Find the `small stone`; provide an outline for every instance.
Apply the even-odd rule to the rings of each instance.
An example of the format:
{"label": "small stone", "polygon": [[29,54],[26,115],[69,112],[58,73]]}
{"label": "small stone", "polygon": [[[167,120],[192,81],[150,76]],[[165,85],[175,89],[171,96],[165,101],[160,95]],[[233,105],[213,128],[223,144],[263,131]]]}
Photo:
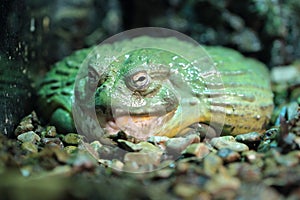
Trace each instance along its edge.
{"label": "small stone", "polygon": [[273,188],[266,185],[261,182],[243,182],[241,185],[240,189],[238,190],[237,197],[233,199],[265,199],[280,200],[285,199]]}
{"label": "small stone", "polygon": [[121,171],[123,169],[124,165],[125,164],[120,161],[121,160],[116,159],[113,159],[110,166],[111,166],[111,168]]}
{"label": "small stone", "polygon": [[227,163],[232,162],[233,162],[240,159],[240,157],[241,157],[239,153],[230,149],[226,148],[223,148],[219,150],[217,154],[218,156],[222,158],[223,161]]}
{"label": "small stone", "polygon": [[195,198],[199,191],[199,188],[195,185],[183,183],[178,183],[174,188],[174,193],[179,196],[185,199],[195,199]]}
{"label": "small stone", "polygon": [[76,146],[67,146],[65,147],[64,148],[65,152],[68,152],[66,153],[71,154],[77,151],[78,147]]}
{"label": "small stone", "polygon": [[97,140],[90,143],[91,147],[95,150],[93,151],[97,151],[96,152],[100,150],[100,149],[103,145],[98,141]]}
{"label": "small stone", "polygon": [[143,165],[152,164],[158,166],[160,163],[162,152],[145,153],[135,152],[129,152],[131,153],[126,153],[124,157],[124,162],[134,162],[138,164],[139,165]]}
{"label": "small stone", "polygon": [[140,152],[143,153],[151,153],[153,152],[162,153],[162,150],[160,149],[156,146],[148,142],[141,142],[136,145],[139,148],[141,148]]}
{"label": "small stone", "polygon": [[166,136],[152,136],[148,138],[147,141],[154,144],[166,143],[170,138]]}
{"label": "small stone", "polygon": [[69,133],[63,137],[63,142],[67,143],[65,144],[73,145],[77,145],[79,144],[81,140],[81,136],[77,134],[73,133]]}
{"label": "small stone", "polygon": [[174,172],[174,170],[172,169],[166,168],[162,168],[164,169],[161,169],[155,172],[155,176],[156,178],[160,178],[165,179],[170,177]]}
{"label": "small stone", "polygon": [[40,137],[34,132],[33,131],[29,131],[24,133],[23,133],[18,136],[17,139],[22,142],[26,142],[35,143],[40,141]]}
{"label": "small stone", "polygon": [[264,155],[260,154],[253,150],[251,150],[249,151],[244,152],[243,151],[242,156],[246,158],[246,159],[249,163],[254,164],[259,167],[262,167],[264,165],[263,156]]}
{"label": "small stone", "polygon": [[142,150],[142,148],[133,143],[122,139],[118,139],[117,142],[118,142],[118,146],[126,151],[133,152],[137,152],[141,150]]}
{"label": "small stone", "polygon": [[46,137],[55,137],[57,135],[56,128],[53,126],[47,126],[46,128],[42,133],[43,136]]}
{"label": "small stone", "polygon": [[96,167],[97,165],[97,160],[89,153],[85,151],[78,151],[78,153],[74,154],[77,156],[73,158],[74,159],[70,161],[73,166],[79,170],[92,169]]}
{"label": "small stone", "polygon": [[249,149],[250,148],[246,145],[242,143],[236,142],[234,138],[235,137],[229,136],[225,136],[221,137],[213,138],[210,142],[211,145],[218,149],[227,148],[237,152],[248,151]]}
{"label": "small stone", "polygon": [[200,141],[200,137],[197,135],[193,134],[186,137],[170,138],[166,143],[166,149],[169,154],[176,155],[180,155],[180,153],[184,150],[191,144],[195,143],[199,143]]}
{"label": "small stone", "polygon": [[234,198],[239,188],[241,183],[239,179],[234,177],[228,176],[230,175],[224,174],[219,173],[212,176],[212,179],[208,181],[205,185],[205,190],[209,191],[213,196],[212,200],[213,199],[236,199]]}
{"label": "small stone", "polygon": [[52,150],[55,154],[56,157],[58,161],[62,163],[66,163],[68,161],[69,157],[70,157],[66,151],[59,148],[52,148]]}
{"label": "small stone", "polygon": [[38,151],[38,149],[36,145],[30,142],[23,142],[21,146],[22,149],[32,153],[37,153]]}
{"label": "small stone", "polygon": [[251,165],[247,163],[238,163],[238,168],[236,169],[238,173],[237,174],[238,177],[244,181],[250,182],[257,181],[261,180],[262,175],[259,167],[255,165]]}
{"label": "small stone", "polygon": [[299,161],[299,152],[297,151],[294,151],[290,152],[286,155],[281,155],[276,157],[275,160],[276,160],[278,164],[288,167],[294,167],[298,165]]}
{"label": "small stone", "polygon": [[235,139],[237,142],[248,143],[255,142],[259,142],[261,139],[261,134],[257,132],[249,132],[251,133],[241,134],[236,136]]}
{"label": "small stone", "polygon": [[209,150],[207,146],[203,143],[193,143],[195,144],[190,144],[182,153],[182,154],[189,155],[193,155],[199,158],[203,158],[208,155],[210,151]]}
{"label": "small stone", "polygon": [[22,119],[20,123],[15,130],[15,135],[17,136],[21,134],[26,132],[33,131],[34,129],[33,121],[32,116],[32,114],[31,114],[27,116]]}
{"label": "small stone", "polygon": [[271,73],[271,80],[276,83],[280,83],[290,81],[288,80],[296,79],[299,73],[299,71],[296,66],[292,65],[288,65],[290,66],[280,66],[272,68]]}
{"label": "small stone", "polygon": [[64,149],[64,146],[62,142],[59,138],[42,138],[42,142],[46,145],[44,146],[56,146],[62,149],[63,147]]}
{"label": "small stone", "polygon": [[299,150],[300,148],[300,137],[298,135],[295,139],[294,137],[294,142],[295,142]]}
{"label": "small stone", "polygon": [[216,174],[216,173],[221,167],[223,163],[222,159],[220,157],[213,153],[208,154],[204,159],[204,170],[207,175],[212,175]]}

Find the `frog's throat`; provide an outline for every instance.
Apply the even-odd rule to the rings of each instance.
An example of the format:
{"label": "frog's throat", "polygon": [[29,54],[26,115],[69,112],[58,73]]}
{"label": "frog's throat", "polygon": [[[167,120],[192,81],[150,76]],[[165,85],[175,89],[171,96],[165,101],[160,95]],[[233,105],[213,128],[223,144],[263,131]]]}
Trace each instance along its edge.
{"label": "frog's throat", "polygon": [[139,139],[143,139],[144,140],[153,135],[155,135],[166,127],[165,127],[175,114],[175,110],[172,111],[167,113],[163,115],[124,115],[118,116],[113,119],[107,121],[104,128],[106,133],[109,134],[115,134],[119,132],[119,131],[123,131],[127,134],[137,138]]}

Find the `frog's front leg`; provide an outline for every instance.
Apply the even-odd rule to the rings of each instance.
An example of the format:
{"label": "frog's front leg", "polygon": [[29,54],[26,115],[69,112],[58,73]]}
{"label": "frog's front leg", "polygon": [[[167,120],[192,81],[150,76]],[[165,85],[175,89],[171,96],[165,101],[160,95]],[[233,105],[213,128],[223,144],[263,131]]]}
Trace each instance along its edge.
{"label": "frog's front leg", "polygon": [[64,133],[71,132],[75,132],[76,130],[74,125],[74,121],[71,113],[61,108],[57,108],[52,114],[50,120],[50,124],[54,125],[58,131],[59,132]]}
{"label": "frog's front leg", "polygon": [[200,123],[195,123],[187,127],[181,131],[180,131],[178,135],[183,135],[198,134],[203,142],[204,139],[205,140],[209,140],[217,136],[216,130],[212,127],[206,124],[202,123],[198,122]]}

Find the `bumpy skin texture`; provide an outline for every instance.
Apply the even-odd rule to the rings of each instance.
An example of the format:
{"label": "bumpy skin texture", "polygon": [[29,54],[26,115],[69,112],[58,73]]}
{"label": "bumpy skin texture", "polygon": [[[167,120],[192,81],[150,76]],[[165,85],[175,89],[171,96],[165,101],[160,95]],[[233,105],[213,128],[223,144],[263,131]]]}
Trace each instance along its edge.
{"label": "bumpy skin texture", "polygon": [[[204,47],[213,61],[205,63],[211,64],[216,71],[209,71],[207,67],[203,69],[192,64],[184,57],[178,54],[160,49],[148,48],[131,51],[117,58],[101,76],[98,87],[95,93],[95,105],[100,124],[107,133],[116,133],[121,129],[127,133],[136,136],[165,135],[171,137],[183,132],[188,127],[198,122],[218,127],[225,134],[235,135],[253,131],[262,131],[270,118],[273,107],[273,95],[270,88],[268,72],[263,64],[255,60],[243,57],[240,53],[230,49],[221,47]],[[66,130],[72,130],[71,106],[73,97],[73,83],[79,66],[90,50],[79,51],[56,64],[46,77],[39,91],[39,105],[45,114],[50,117],[53,123]],[[108,48],[113,48],[117,49],[121,47],[129,48],[138,44],[153,44],[158,47],[162,47],[176,44],[182,52],[195,48],[199,48],[190,52],[196,55],[201,52],[200,48],[173,38],[164,39],[141,37],[130,41],[120,42]],[[221,79],[208,78],[212,73],[216,73]],[[102,47],[100,46],[98,50],[100,53]]]}

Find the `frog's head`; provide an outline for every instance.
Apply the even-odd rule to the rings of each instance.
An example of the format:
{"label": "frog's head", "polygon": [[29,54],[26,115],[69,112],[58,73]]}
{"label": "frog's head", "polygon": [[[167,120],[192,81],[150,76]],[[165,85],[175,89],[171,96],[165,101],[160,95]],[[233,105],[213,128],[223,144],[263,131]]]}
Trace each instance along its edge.
{"label": "frog's head", "polygon": [[[147,48],[135,50],[117,58],[101,76],[95,95],[95,104],[97,116],[100,123],[107,133],[116,133],[121,130],[128,134],[141,138],[145,138],[149,136],[157,134],[163,130],[170,131],[171,127],[170,123],[172,123],[172,131],[176,131],[177,126],[182,118],[178,116],[181,108],[180,101],[183,95],[188,95],[189,92],[185,86],[183,77],[188,77],[184,73],[183,67],[188,65],[187,61],[179,56],[166,51],[155,49]],[[176,116],[176,122],[173,121]]]}

